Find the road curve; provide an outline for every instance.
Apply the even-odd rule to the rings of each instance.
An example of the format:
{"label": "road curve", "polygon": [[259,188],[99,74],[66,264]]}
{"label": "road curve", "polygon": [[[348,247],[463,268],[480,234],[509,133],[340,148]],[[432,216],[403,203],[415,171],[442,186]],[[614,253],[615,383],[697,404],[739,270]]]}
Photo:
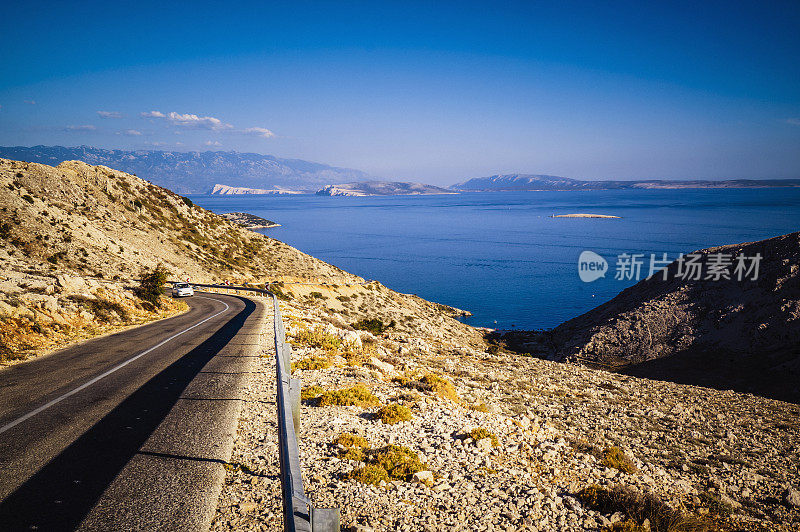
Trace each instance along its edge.
{"label": "road curve", "polygon": [[264,312],[263,303],[239,297],[201,293],[187,300],[191,309],[185,314],[82,343],[0,371],[0,530],[206,530],[211,520],[238,422],[240,386],[258,352]]}

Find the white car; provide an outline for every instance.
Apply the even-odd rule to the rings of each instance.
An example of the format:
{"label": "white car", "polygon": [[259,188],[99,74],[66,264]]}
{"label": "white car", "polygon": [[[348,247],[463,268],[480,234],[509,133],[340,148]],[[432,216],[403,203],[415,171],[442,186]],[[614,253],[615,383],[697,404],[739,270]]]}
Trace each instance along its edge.
{"label": "white car", "polygon": [[188,297],[194,295],[194,290],[192,286],[188,283],[182,282],[174,283],[172,287],[172,293],[173,297]]}

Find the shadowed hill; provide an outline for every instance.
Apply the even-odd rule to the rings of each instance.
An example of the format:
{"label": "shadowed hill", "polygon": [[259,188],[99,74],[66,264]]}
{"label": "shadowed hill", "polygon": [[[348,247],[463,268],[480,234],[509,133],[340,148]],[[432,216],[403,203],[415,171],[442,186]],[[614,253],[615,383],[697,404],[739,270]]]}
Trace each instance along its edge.
{"label": "shadowed hill", "polygon": [[[575,360],[592,365],[607,367],[635,375],[755,393],[800,403],[800,261],[800,233],[792,233],[758,242],[710,248],[696,252],[706,265],[719,252],[734,257],[730,279],[685,281],[677,276],[679,265],[677,261],[669,265],[667,281],[659,274],[630,287],[609,302],[555,328],[549,337],[556,360]],[[733,272],[739,254],[747,257],[762,256],[757,280],[738,280]]]}

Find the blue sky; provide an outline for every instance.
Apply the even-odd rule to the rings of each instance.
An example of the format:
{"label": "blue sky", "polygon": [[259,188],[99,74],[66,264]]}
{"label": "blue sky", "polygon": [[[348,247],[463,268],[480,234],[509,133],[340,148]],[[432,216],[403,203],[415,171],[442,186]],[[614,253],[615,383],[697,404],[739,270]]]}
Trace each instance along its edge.
{"label": "blue sky", "polygon": [[137,149],[253,151],[362,169],[380,177],[445,184],[472,177],[508,172],[545,173],[578,178],[800,178],[800,2],[375,2],[324,2],[195,2],[190,7],[141,2],[135,4],[18,2],[6,7],[0,26],[0,145],[62,144]]}

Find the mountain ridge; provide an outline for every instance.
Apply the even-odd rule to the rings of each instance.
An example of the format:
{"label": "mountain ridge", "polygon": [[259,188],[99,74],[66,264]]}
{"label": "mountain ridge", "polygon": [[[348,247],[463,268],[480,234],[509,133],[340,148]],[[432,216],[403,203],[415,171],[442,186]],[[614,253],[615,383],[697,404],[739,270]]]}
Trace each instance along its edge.
{"label": "mountain ridge", "polygon": [[606,190],[631,189],[676,189],[699,188],[754,188],[777,187],[800,187],[800,179],[746,179],[724,180],[660,180],[656,179],[640,180],[601,180],[593,181],[539,174],[518,174],[498,174],[485,177],[473,178],[451,185],[450,190],[479,192],[493,191]]}
{"label": "mountain ridge", "polygon": [[135,175],[181,194],[194,193],[205,194],[220,182],[229,186],[259,189],[272,189],[281,187],[312,192],[331,183],[375,179],[368,174],[359,170],[338,167],[297,159],[280,158],[270,155],[231,151],[184,152],[149,150],[113,150],[87,146],[71,147],[38,145],[31,147],[0,147],[0,157],[55,166],[65,161],[80,160],[92,165],[102,165]]}

